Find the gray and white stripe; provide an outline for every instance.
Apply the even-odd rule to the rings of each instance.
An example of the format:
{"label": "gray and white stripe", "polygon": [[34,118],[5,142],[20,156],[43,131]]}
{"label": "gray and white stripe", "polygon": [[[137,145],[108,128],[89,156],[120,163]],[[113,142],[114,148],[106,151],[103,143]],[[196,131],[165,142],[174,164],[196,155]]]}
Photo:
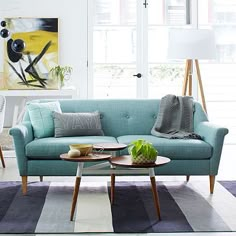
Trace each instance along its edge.
{"label": "gray and white stripe", "polygon": [[[216,182],[214,194],[209,194],[209,183],[203,181],[177,182],[157,182],[161,208],[162,221],[158,221],[154,207],[150,183],[138,181],[136,182],[117,181],[116,184],[114,204],[111,207],[109,198],[110,190],[109,182],[88,182],[82,181],[78,198],[74,221],[70,222],[70,212],[74,183],[72,182],[56,182],[30,183],[27,196],[22,196],[20,186],[20,182],[0,182],[0,233],[58,233],[91,232],[143,233],[160,232],[189,232],[196,231],[200,232],[219,231],[236,231],[236,197],[230,191],[225,188],[224,183],[220,183]],[[236,181],[231,181],[230,185],[234,192],[236,192]]]}

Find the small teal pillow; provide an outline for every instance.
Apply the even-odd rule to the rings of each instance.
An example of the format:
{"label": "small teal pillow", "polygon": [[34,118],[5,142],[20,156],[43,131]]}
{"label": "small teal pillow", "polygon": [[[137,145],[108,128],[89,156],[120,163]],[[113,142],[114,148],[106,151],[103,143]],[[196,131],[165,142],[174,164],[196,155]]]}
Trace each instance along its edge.
{"label": "small teal pillow", "polygon": [[57,101],[53,102],[43,103],[31,103],[27,105],[27,107],[32,125],[34,133],[34,137],[37,138],[41,138],[50,137],[54,136],[54,123],[52,115],[52,112],[55,111],[61,113],[60,103]]}

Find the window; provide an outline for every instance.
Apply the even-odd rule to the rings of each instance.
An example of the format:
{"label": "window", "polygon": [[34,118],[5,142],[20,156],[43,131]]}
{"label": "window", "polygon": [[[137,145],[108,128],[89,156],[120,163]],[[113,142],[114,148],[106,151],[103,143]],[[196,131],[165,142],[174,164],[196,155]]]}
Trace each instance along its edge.
{"label": "window", "polygon": [[185,65],[184,61],[178,63],[172,63],[167,60],[168,35],[168,31],[170,27],[180,28],[185,27],[190,23],[189,5],[186,5],[188,1],[182,0],[167,0],[163,1],[149,0],[148,25],[148,98],[160,98],[167,94],[172,94],[181,95],[182,89],[182,85],[184,74],[184,69]]}
{"label": "window", "polygon": [[[142,1],[138,0],[96,0],[91,2],[93,9],[90,13],[92,19],[91,34],[93,44],[91,56],[91,75],[93,82],[90,87],[93,97],[98,98],[115,98],[156,97],[161,97],[167,93],[174,93],[181,90],[181,83],[183,75],[183,64],[171,64],[167,63],[166,53],[168,37],[168,27],[171,26],[183,27],[190,22],[189,7],[186,0],[165,0],[161,1],[153,0],[148,0],[148,7],[145,8]],[[142,77],[133,76],[138,74]]]}
{"label": "window", "polygon": [[136,97],[136,81],[133,76],[136,72],[136,20],[137,16],[136,5],[136,0],[95,0],[91,2],[91,8],[93,12],[89,13],[94,20],[92,23],[92,33],[91,33],[93,45],[91,70],[93,82],[91,88],[93,89],[92,96],[96,98]]}
{"label": "window", "polygon": [[236,95],[235,91],[236,85],[235,71],[236,53],[236,1],[232,0],[199,0],[199,9],[198,13],[199,23],[199,27],[204,28],[212,28],[215,33],[216,41],[217,57],[215,61],[209,62],[201,63],[201,71],[203,78],[204,87],[209,117],[211,121],[217,124],[220,124],[230,129],[229,133],[226,137],[226,143],[235,145],[236,127],[235,119],[236,121]]}

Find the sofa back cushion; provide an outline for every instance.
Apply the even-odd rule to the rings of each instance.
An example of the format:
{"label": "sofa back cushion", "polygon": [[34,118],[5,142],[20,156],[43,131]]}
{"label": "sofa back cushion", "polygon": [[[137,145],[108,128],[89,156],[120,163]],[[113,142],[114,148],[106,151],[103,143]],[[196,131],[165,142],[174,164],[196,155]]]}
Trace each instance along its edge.
{"label": "sofa back cushion", "polygon": [[117,100],[119,99],[106,100],[100,99],[98,100],[78,100],[73,103],[65,100],[60,101],[61,107],[63,112],[86,112],[99,111],[101,120],[102,128],[104,132],[104,135],[117,137],[122,135],[131,134],[150,134],[152,126],[154,124],[159,107],[159,100],[152,100],[138,99],[140,100],[123,99]]}
{"label": "sofa back cushion", "polygon": [[[57,101],[59,101],[62,112],[65,113],[92,112],[97,111],[100,113],[101,123],[104,135],[118,137],[124,135],[132,135],[145,134],[149,135],[157,117],[158,112],[159,108],[160,99],[93,99],[78,99],[74,100],[68,99],[62,99]],[[194,126],[201,121],[207,120],[207,118],[201,107],[201,105],[197,103],[195,110],[194,119]],[[33,102],[47,102],[52,100],[40,99],[42,100],[32,101]],[[28,115],[26,112],[24,119],[25,120],[29,119]]]}

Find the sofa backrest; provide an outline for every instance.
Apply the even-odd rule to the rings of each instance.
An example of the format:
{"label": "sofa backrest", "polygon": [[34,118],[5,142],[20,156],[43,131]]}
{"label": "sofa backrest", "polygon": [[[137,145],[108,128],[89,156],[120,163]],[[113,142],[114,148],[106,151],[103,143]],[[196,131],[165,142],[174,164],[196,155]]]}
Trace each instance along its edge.
{"label": "sofa backrest", "polygon": [[[135,135],[142,134],[147,135],[151,134],[151,130],[156,120],[159,109],[160,99],[95,99],[91,99],[85,100],[79,99],[75,100],[71,99],[62,99],[59,100],[62,112],[65,113],[90,112],[99,111],[101,115],[102,128],[106,136],[112,136],[116,137],[124,135]],[[195,103],[194,122],[194,127],[201,121],[207,120],[206,116],[202,109],[201,105],[199,103]],[[30,102],[43,102],[56,101],[54,100],[43,99],[39,100],[35,100]],[[29,117],[28,112],[25,113],[24,120],[30,120]]]}

